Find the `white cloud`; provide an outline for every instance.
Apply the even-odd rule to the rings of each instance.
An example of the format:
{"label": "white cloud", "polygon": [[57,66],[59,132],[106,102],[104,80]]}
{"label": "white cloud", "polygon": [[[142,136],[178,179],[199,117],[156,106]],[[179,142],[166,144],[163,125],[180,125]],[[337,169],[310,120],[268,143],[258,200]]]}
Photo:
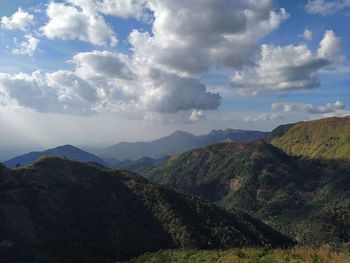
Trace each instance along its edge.
{"label": "white cloud", "polygon": [[341,48],[339,38],[336,37],[333,31],[326,31],[324,36],[320,43],[317,53],[313,54],[311,50],[304,44],[295,46],[291,45],[284,46],[262,45],[261,50],[261,58],[257,61],[257,65],[252,67],[246,67],[242,70],[236,72],[232,79],[233,85],[242,89],[243,93],[250,94],[255,94],[260,91],[269,90],[281,91],[290,90],[315,88],[320,86],[317,73],[321,69],[326,68],[339,61],[343,58],[340,54]]}
{"label": "white cloud", "polygon": [[203,120],[207,117],[205,117],[205,113],[201,110],[193,110],[190,116],[189,120],[195,122],[200,121],[198,120]]}
{"label": "white cloud", "polygon": [[40,40],[36,38],[29,34],[28,34],[24,36],[25,40],[19,44],[17,48],[12,49],[12,53],[20,55],[27,55],[32,56],[36,50]]}
{"label": "white cloud", "polygon": [[305,8],[306,8],[307,12],[313,14],[319,14],[325,16],[337,13],[337,12],[342,11],[348,8],[350,8],[350,0],[337,0],[333,1],[317,0],[309,0],[308,3]]}
{"label": "white cloud", "polygon": [[29,29],[30,25],[34,24],[34,16],[28,13],[20,8],[18,8],[18,9],[11,17],[3,16],[1,19],[1,26],[6,29],[11,30],[18,29],[22,31],[26,31]]}
{"label": "white cloud", "polygon": [[301,36],[300,34],[300,38],[301,37],[306,41],[311,41],[313,37],[313,35],[312,31],[306,28]]}
{"label": "white cloud", "polygon": [[281,9],[276,13],[273,1],[246,1],[240,2],[228,0],[195,0],[191,1],[183,0],[176,1],[166,0],[148,1],[148,6],[154,14],[154,20],[152,30],[152,35],[147,32],[141,32],[135,29],[130,35],[129,40],[133,47],[134,58],[144,64],[184,76],[200,74],[207,71],[212,67],[240,67],[251,62],[257,49],[259,40],[278,27],[288,16],[285,10]]}
{"label": "white cloud", "polygon": [[116,38],[112,30],[106,23],[103,16],[108,15],[126,18],[131,17],[142,19],[145,14],[154,13],[152,33],[135,30],[130,33],[129,38],[133,53],[130,58],[124,55],[107,51],[96,51],[79,53],[73,57],[72,61],[77,66],[73,74],[95,88],[101,100],[95,105],[96,109],[147,111],[165,113],[176,113],[182,111],[191,111],[213,110],[219,107],[221,98],[219,94],[208,91],[205,85],[199,81],[199,76],[214,67],[225,68],[238,68],[253,63],[261,39],[274,30],[289,16],[283,8],[276,11],[274,0],[235,2],[229,0],[185,1],[156,0],[152,1],[137,0],[113,1],[109,0],[67,0],[62,3],[50,2],[46,11],[50,21],[40,29],[49,39],[78,39],[97,45],[115,44]]}
{"label": "white cloud", "polygon": [[335,61],[339,59],[342,59],[341,52],[341,42],[340,38],[336,37],[335,33],[331,30],[327,30],[323,38],[320,43],[319,47],[317,51],[317,57],[325,59],[332,61]]}
{"label": "white cloud", "polygon": [[15,100],[19,106],[28,107],[43,112],[54,112],[70,114],[92,114],[96,112],[109,111],[128,112],[132,114],[139,112],[177,113],[194,109],[216,109],[220,104],[220,95],[208,92],[203,84],[198,79],[180,77],[174,74],[155,69],[142,70],[124,55],[105,51],[94,51],[90,52],[79,53],[73,57],[72,61],[76,66],[75,71],[67,71],[61,70],[51,73],[45,73],[35,72],[31,75],[23,74],[13,75],[3,74],[0,80],[0,85],[10,99]]}
{"label": "white cloud", "polygon": [[345,105],[339,100],[338,100],[333,103],[327,103],[323,105],[317,106],[312,104],[296,103],[274,103],[271,105],[271,109],[274,110],[281,110],[284,112],[299,112],[313,114],[324,114],[336,112],[344,109]]}
{"label": "white cloud", "polygon": [[124,0],[120,1],[112,0],[65,0],[66,2],[71,4],[82,8],[89,11],[91,13],[101,13],[99,14],[114,16],[123,18],[127,18],[134,17],[138,19],[142,18],[145,12],[146,4],[147,0]]}
{"label": "white cloud", "polygon": [[250,123],[261,122],[274,121],[279,120],[284,118],[284,116],[282,114],[278,113],[265,113],[261,114],[258,114],[244,117],[243,120],[245,122],[252,122]]}
{"label": "white cloud", "polygon": [[0,73],[0,93],[3,100],[8,100],[4,103],[15,104],[19,105],[18,106],[30,108],[40,112],[50,112],[66,114],[72,114],[83,115],[95,113],[94,104],[98,99],[96,91],[86,82],[78,78],[74,73],[66,71],[59,71],[54,73],[46,74],[37,71],[30,75],[22,73],[14,75]]}
{"label": "white cloud", "polygon": [[[62,3],[49,2],[46,12],[49,20],[40,31],[50,39],[77,39],[101,46],[116,44],[116,37],[112,29],[106,22],[104,16],[108,15],[126,18],[131,17],[142,19],[146,11],[155,14],[151,32],[132,31],[128,38],[132,52],[131,56],[109,51],[96,51],[78,53],[70,60],[76,67],[70,71],[64,70],[48,73],[35,72],[31,75],[22,74],[14,75],[3,75],[0,82],[5,98],[12,99],[20,106],[32,108],[38,111],[72,114],[90,114],[106,111],[121,111],[129,113],[142,112],[145,119],[161,115],[168,116],[172,114],[184,117],[189,123],[205,118],[204,111],[218,109],[221,99],[219,93],[208,90],[199,78],[212,69],[239,70],[232,80],[250,94],[259,90],[288,90],[302,88],[313,88],[319,85],[317,71],[328,66],[340,57],[340,41],[332,31],[327,31],[315,55],[306,45],[277,47],[270,45],[259,46],[260,40],[277,28],[289,16],[284,8],[276,10],[273,0],[255,1],[208,0],[179,1],[161,0],[146,1],[140,0],[113,1],[109,0],[67,0]],[[28,46],[21,45],[15,52],[32,54]],[[312,32],[305,31],[303,37],[312,39]]]}
{"label": "white cloud", "polygon": [[156,69],[152,69],[145,74],[139,76],[139,80],[143,91],[139,96],[141,105],[151,110],[167,113],[174,113],[181,111],[195,109],[217,109],[220,104],[221,98],[219,94],[207,92],[205,84],[200,83],[199,79],[192,78],[180,77],[175,74],[164,72]]}
{"label": "white cloud", "polygon": [[113,31],[110,26],[106,24],[103,16],[84,6],[80,7],[64,3],[59,3],[51,2],[48,6],[46,13],[49,18],[49,22],[41,28],[42,33],[50,39],[58,39],[69,40],[76,39],[92,43],[92,44],[101,46],[104,45],[108,45],[115,46],[117,43],[117,39]]}
{"label": "white cloud", "polygon": [[79,75],[85,78],[102,78],[129,79],[133,78],[133,74],[130,68],[131,63],[128,56],[122,54],[105,51],[94,51],[88,52],[79,53],[73,57],[73,61],[76,65],[76,70]]}
{"label": "white cloud", "polygon": [[140,19],[144,16],[146,0],[125,0],[121,1],[109,0],[99,0],[101,1],[96,1],[97,8],[102,14],[115,16],[125,18],[134,17],[138,19]]}

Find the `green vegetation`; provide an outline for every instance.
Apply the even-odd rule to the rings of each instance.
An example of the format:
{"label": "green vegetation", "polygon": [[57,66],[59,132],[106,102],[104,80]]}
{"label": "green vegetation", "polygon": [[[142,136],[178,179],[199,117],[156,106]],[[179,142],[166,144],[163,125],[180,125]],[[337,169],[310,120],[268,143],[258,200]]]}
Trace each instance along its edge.
{"label": "green vegetation", "polygon": [[[22,168],[10,170],[0,164],[0,262],[99,263],[129,260],[133,262],[206,262],[349,262],[350,248],[350,187],[349,132],[350,118],[329,118],[323,120],[280,126],[268,138],[275,146],[260,139],[244,143],[221,143],[190,151],[161,161],[162,165],[152,168],[155,160],[144,158],[137,162],[124,161],[122,165],[144,171],[148,179],[123,170],[110,170],[98,164],[88,164],[52,157],[39,159],[36,163]],[[297,243],[307,248],[284,249]]]}
{"label": "green vegetation", "polygon": [[344,254],[340,254],[323,248],[319,249],[297,248],[285,250],[277,249],[273,250],[265,249],[252,249],[247,248],[243,249],[239,249],[207,251],[199,250],[201,251],[191,250],[173,250],[159,251],[155,253],[148,253],[138,258],[129,261],[129,263],[160,263],[158,262],[167,263],[336,263],[346,263],[350,262],[350,257]]}
{"label": "green vegetation", "polygon": [[9,170],[0,165],[0,254],[1,262],[43,262],[58,263],[66,262],[83,263],[96,262],[103,263],[130,259],[149,251],[178,248],[189,249],[219,249],[235,247],[255,247],[259,246],[284,247],[295,244],[291,240],[258,220],[242,213],[229,213],[208,202],[199,199],[192,195],[173,191],[151,183],[141,177],[126,171],[109,170],[97,165],[92,165],[51,157],[41,159],[37,162],[24,168]]}
{"label": "green vegetation", "polygon": [[350,159],[350,117],[338,118],[334,117],[332,118],[327,118],[314,121],[304,122],[298,123],[291,127],[281,136],[277,136],[271,140],[272,144],[280,148],[289,154],[314,158],[339,159]]}
{"label": "green vegetation", "polygon": [[171,187],[194,193],[208,200],[215,202],[229,211],[243,211],[262,220],[283,233],[296,239],[300,244],[317,247],[326,244],[345,251],[350,251],[350,176],[350,161],[318,160],[294,157],[289,156],[277,148],[261,140],[256,140],[248,143],[233,143],[219,144],[201,149],[194,150],[172,158],[167,163],[148,172],[146,176],[153,181]]}

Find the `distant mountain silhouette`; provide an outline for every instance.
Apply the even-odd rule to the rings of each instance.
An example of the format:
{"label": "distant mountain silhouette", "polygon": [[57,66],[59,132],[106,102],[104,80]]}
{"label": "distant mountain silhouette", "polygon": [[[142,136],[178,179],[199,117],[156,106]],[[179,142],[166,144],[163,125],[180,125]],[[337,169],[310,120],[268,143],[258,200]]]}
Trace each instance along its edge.
{"label": "distant mountain silhouette", "polygon": [[206,146],[214,143],[232,141],[241,142],[263,137],[267,136],[268,132],[227,129],[225,130],[215,130],[205,135],[196,136],[192,134],[182,131],[176,131],[168,136],[149,142],[137,142],[133,143],[125,142],[119,143],[109,147],[91,150],[90,151],[104,159],[108,159],[110,160],[115,159],[121,161],[128,159],[133,160],[137,160],[144,157],[149,157],[154,159],[158,159],[163,157],[181,153],[192,149]]}
{"label": "distant mountain silhouette", "polygon": [[40,157],[49,156],[63,157],[72,160],[77,160],[83,162],[96,163],[105,166],[109,166],[106,162],[100,158],[94,155],[71,145],[65,145],[43,151],[32,152],[18,156],[9,160],[4,162],[4,165],[9,168],[13,168],[26,165],[31,163],[35,161]]}

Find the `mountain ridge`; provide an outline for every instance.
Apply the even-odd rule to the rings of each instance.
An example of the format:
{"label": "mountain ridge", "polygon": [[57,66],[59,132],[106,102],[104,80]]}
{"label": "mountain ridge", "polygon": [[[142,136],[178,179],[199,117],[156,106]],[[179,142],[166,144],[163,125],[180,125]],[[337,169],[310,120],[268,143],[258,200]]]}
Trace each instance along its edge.
{"label": "mountain ridge", "polygon": [[208,146],[202,149],[195,149],[171,158],[164,164],[148,171],[145,176],[152,181],[169,187],[193,193],[218,204],[228,210],[238,210],[246,212],[260,219],[284,233],[295,238],[302,244],[319,246],[326,244],[343,247],[350,241],[350,213],[350,187],[350,161],[309,159],[290,156],[277,147],[259,139],[245,143],[224,143]]}
{"label": "mountain ridge", "polygon": [[307,121],[299,122],[290,127],[280,136],[271,139],[271,143],[280,148],[290,155],[302,156],[310,158],[341,159],[341,158],[350,159],[350,117],[331,117],[312,121]]}
{"label": "mountain ridge", "polygon": [[109,166],[106,162],[97,156],[90,153],[82,150],[72,145],[68,144],[64,145],[42,151],[37,151],[26,153],[3,162],[5,166],[9,168],[13,168],[30,164],[37,160],[38,158],[46,156],[52,156],[63,157],[74,160],[79,160],[85,162],[90,162],[97,163],[104,166]]}
{"label": "mountain ridge", "polygon": [[90,151],[104,159],[115,159],[118,161],[123,161],[128,159],[133,160],[137,160],[144,157],[149,157],[153,159],[158,159],[163,157],[181,153],[192,149],[206,146],[210,144],[217,143],[224,141],[247,141],[253,139],[265,137],[268,133],[267,132],[232,129],[227,129],[223,130],[214,130],[206,134],[197,136],[190,133],[178,130],[169,135],[152,141],[144,142],[134,142],[136,143],[123,142],[107,147],[100,149],[89,149]]}
{"label": "mountain ridge", "polygon": [[0,165],[0,230],[2,241],[0,248],[0,256],[4,262],[48,262],[52,263],[73,262],[96,263],[112,262],[130,259],[149,251],[156,251],[160,249],[183,248],[199,248],[206,249],[236,247],[252,247],[261,246],[282,247],[294,245],[294,241],[282,235],[260,221],[240,212],[227,212],[190,194],[174,191],[149,182],[142,177],[126,171],[112,170],[56,157],[44,157],[27,167],[11,170]]}

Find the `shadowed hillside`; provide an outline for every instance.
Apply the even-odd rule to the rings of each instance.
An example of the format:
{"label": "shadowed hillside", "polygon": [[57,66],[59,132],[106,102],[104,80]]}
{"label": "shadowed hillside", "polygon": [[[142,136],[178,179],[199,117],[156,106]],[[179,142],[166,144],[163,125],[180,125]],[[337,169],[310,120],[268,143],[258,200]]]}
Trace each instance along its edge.
{"label": "shadowed hillside", "polygon": [[107,262],[126,260],[149,251],[174,248],[198,248],[209,249],[234,247],[269,246],[276,247],[292,245],[291,241],[261,222],[245,214],[236,212],[230,213],[188,194],[178,193],[150,183],[141,177],[124,171],[108,170],[95,166],[58,158],[51,157],[42,159],[30,166],[12,171],[0,165],[0,252],[1,262]]}

